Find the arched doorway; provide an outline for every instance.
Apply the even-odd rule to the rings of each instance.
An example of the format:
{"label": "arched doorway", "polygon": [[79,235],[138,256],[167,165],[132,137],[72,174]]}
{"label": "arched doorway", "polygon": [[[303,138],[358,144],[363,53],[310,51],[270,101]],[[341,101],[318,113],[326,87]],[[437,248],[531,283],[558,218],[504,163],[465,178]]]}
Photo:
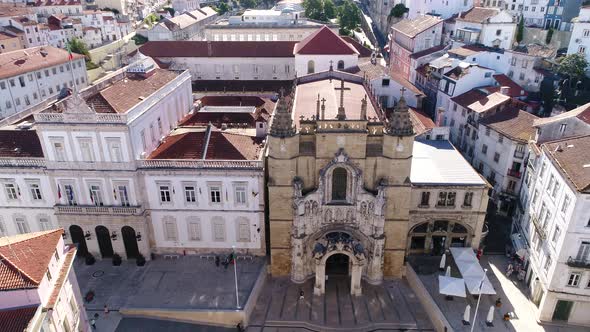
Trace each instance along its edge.
{"label": "arched doorway", "polygon": [[140,253],[138,247],[137,239],[135,230],[129,226],[124,226],[121,230],[122,237],[124,242],[127,258],[130,259],[139,257]]}
{"label": "arched doorway", "polygon": [[83,231],[81,227],[76,225],[71,225],[69,228],[69,232],[73,243],[76,244],[77,248],[77,255],[81,257],[83,257],[87,256],[88,252],[88,250],[85,237]]}
{"label": "arched doorway", "polygon": [[315,62],[313,60],[309,60],[307,64],[307,73],[310,74],[314,73],[315,71]]}
{"label": "arched doorway", "polygon": [[110,236],[109,230],[104,226],[96,226],[95,230],[100,251],[102,258],[108,258],[112,257],[114,253]]}
{"label": "arched doorway", "polygon": [[348,256],[344,254],[334,254],[329,257],[326,262],[326,275],[338,277],[339,276],[349,276],[349,266],[350,260]]}
{"label": "arched doorway", "polygon": [[344,70],[344,62],[343,60],[339,60],[337,63],[337,69],[340,70]]}

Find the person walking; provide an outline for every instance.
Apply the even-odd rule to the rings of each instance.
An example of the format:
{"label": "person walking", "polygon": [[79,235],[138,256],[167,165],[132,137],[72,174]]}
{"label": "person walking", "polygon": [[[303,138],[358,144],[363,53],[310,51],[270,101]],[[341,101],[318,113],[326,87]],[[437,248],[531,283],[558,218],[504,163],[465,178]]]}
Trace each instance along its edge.
{"label": "person walking", "polygon": [[91,327],[92,329],[96,329],[96,323],[95,319],[91,319],[90,322]]}
{"label": "person walking", "polygon": [[300,300],[303,300],[304,298],[304,291],[302,290],[300,290],[299,297]]}
{"label": "person walking", "polygon": [[220,257],[217,255],[215,258],[215,263],[216,267],[219,267],[220,265]]}
{"label": "person walking", "polygon": [[109,309],[107,305],[105,303],[104,308],[104,314],[107,315],[109,314]]}

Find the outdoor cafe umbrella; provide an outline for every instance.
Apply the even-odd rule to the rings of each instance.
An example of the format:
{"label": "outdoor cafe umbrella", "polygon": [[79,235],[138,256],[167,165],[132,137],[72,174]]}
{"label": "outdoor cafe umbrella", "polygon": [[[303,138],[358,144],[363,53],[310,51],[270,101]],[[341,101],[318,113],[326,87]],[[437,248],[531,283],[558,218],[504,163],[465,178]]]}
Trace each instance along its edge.
{"label": "outdoor cafe umbrella", "polygon": [[466,297],[465,285],[463,279],[459,278],[450,277],[444,276],[439,276],[439,293],[444,295],[451,296]]}
{"label": "outdoor cafe umbrella", "polygon": [[486,323],[490,324],[491,323],[493,322],[494,308],[493,304],[492,307],[491,305],[486,319]]}
{"label": "outdoor cafe umbrella", "polygon": [[451,275],[451,266],[449,266],[451,265],[447,266],[446,273],[445,271],[445,276],[450,277]]}
{"label": "outdoor cafe umbrella", "polygon": [[444,271],[446,263],[446,255],[444,252],[443,254],[440,261],[439,268],[442,271]]}
{"label": "outdoor cafe umbrella", "polygon": [[469,304],[468,304],[465,309],[463,317],[463,323],[466,325],[468,325],[470,320],[470,310],[471,308]]}

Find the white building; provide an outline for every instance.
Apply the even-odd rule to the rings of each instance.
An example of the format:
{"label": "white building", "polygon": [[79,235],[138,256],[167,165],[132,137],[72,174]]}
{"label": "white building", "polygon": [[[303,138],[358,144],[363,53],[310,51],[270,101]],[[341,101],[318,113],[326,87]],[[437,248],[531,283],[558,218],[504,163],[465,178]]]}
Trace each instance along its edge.
{"label": "white building", "polygon": [[[590,6],[585,6],[580,9],[580,13],[578,17],[573,20],[573,28],[571,37],[567,53],[570,54],[580,54],[584,56],[586,60],[590,62]],[[586,69],[588,75],[590,72],[590,67]]]}
{"label": "white building", "polygon": [[62,237],[63,229],[57,229],[48,231],[12,236],[7,236],[0,238],[0,269],[2,273],[0,280],[0,310],[2,314],[0,320],[0,325],[3,331],[80,331],[85,332],[91,330],[83,303],[76,277],[73,268],[73,263],[77,248],[71,245],[65,245]]}
{"label": "white building", "polygon": [[[227,20],[222,19],[204,27],[205,40],[212,41],[300,41],[317,31],[324,24],[303,19],[299,19],[296,24],[287,25],[265,24],[230,24]],[[328,25],[337,34],[339,29],[337,25]]]}
{"label": "white building", "polygon": [[41,18],[46,18],[53,15],[59,15],[72,16],[81,15],[83,11],[83,6],[81,0],[76,0],[62,1],[58,2],[49,0],[43,0],[32,3],[30,8],[34,12]]}
{"label": "white building", "polygon": [[118,18],[116,18],[114,13],[109,11],[91,10],[87,10],[80,16],[83,26],[84,37],[92,41],[92,44],[96,45],[97,39],[95,29],[94,32],[88,32],[90,27],[99,29],[99,32],[101,41],[99,44],[109,43],[121,39],[130,33],[132,30],[130,21]]}
{"label": "white building", "polygon": [[537,129],[537,134],[536,141],[539,143],[575,136],[590,135],[590,122],[588,117],[590,114],[589,108],[590,104],[585,104],[573,110],[559,114],[560,115],[540,119],[535,122],[535,126]]}
{"label": "white building", "polygon": [[0,54],[0,63],[4,63],[0,72],[0,116],[3,118],[26,110],[44,102],[55,99],[64,89],[82,89],[88,85],[84,56],[77,54],[73,54],[73,59],[70,63],[67,51],[49,46],[24,49]]}
{"label": "white building", "polygon": [[198,0],[172,0],[171,4],[173,9],[175,10],[175,15],[180,15],[185,12],[190,12],[196,10],[200,8],[200,1]]}
{"label": "white building", "polygon": [[474,6],[474,0],[447,0],[442,6],[440,3],[429,1],[412,1],[408,4],[409,10],[407,16],[409,19],[413,19],[421,15],[426,15],[428,14],[441,17],[443,20],[452,17],[452,16],[468,10]]}
{"label": "white building", "polygon": [[[520,199],[523,211],[515,216],[513,226],[517,233],[513,235],[516,250],[520,251],[528,269],[525,281],[530,290],[531,301],[537,306],[536,317],[539,321],[567,323],[586,326],[590,326],[590,274],[589,270],[590,264],[590,170],[587,166],[589,161],[587,156],[590,149],[590,136],[576,136],[547,142],[538,145],[531,144],[530,156]],[[590,105],[583,105],[586,111]]]}
{"label": "white building", "polygon": [[302,13],[294,10],[291,8],[286,8],[281,10],[269,9],[271,10],[249,9],[245,10],[243,14],[239,16],[233,16],[229,17],[228,21],[230,25],[253,24],[276,25],[289,25],[296,24]]}
{"label": "white building", "polygon": [[203,29],[205,25],[212,23],[218,16],[217,12],[210,7],[204,7],[199,9],[181,14],[171,18],[165,18],[148,31],[147,36],[149,41],[170,41],[174,40],[178,41],[183,40],[200,40],[204,39],[204,33]]}
{"label": "white building", "polygon": [[466,44],[479,43],[489,47],[493,47],[505,49],[511,49],[516,31],[516,22],[513,16],[509,12],[492,8],[475,7],[462,13],[456,18],[453,37],[455,41]]}

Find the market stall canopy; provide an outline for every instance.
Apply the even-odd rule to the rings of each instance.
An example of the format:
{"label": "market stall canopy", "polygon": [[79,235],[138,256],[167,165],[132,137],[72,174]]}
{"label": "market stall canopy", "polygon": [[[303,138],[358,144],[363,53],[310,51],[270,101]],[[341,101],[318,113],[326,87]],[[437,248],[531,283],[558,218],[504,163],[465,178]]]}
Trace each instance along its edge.
{"label": "market stall canopy", "polygon": [[444,276],[439,276],[439,293],[445,295],[461,297],[466,297],[465,284],[463,279],[459,278],[450,277]]}
{"label": "market stall canopy", "polygon": [[[465,284],[469,293],[473,295],[482,294],[497,294],[485,273],[481,267],[478,260],[475,255],[472,248],[468,247],[466,248],[450,248],[451,253],[460,272],[464,279]],[[480,283],[483,281],[480,293]]]}

